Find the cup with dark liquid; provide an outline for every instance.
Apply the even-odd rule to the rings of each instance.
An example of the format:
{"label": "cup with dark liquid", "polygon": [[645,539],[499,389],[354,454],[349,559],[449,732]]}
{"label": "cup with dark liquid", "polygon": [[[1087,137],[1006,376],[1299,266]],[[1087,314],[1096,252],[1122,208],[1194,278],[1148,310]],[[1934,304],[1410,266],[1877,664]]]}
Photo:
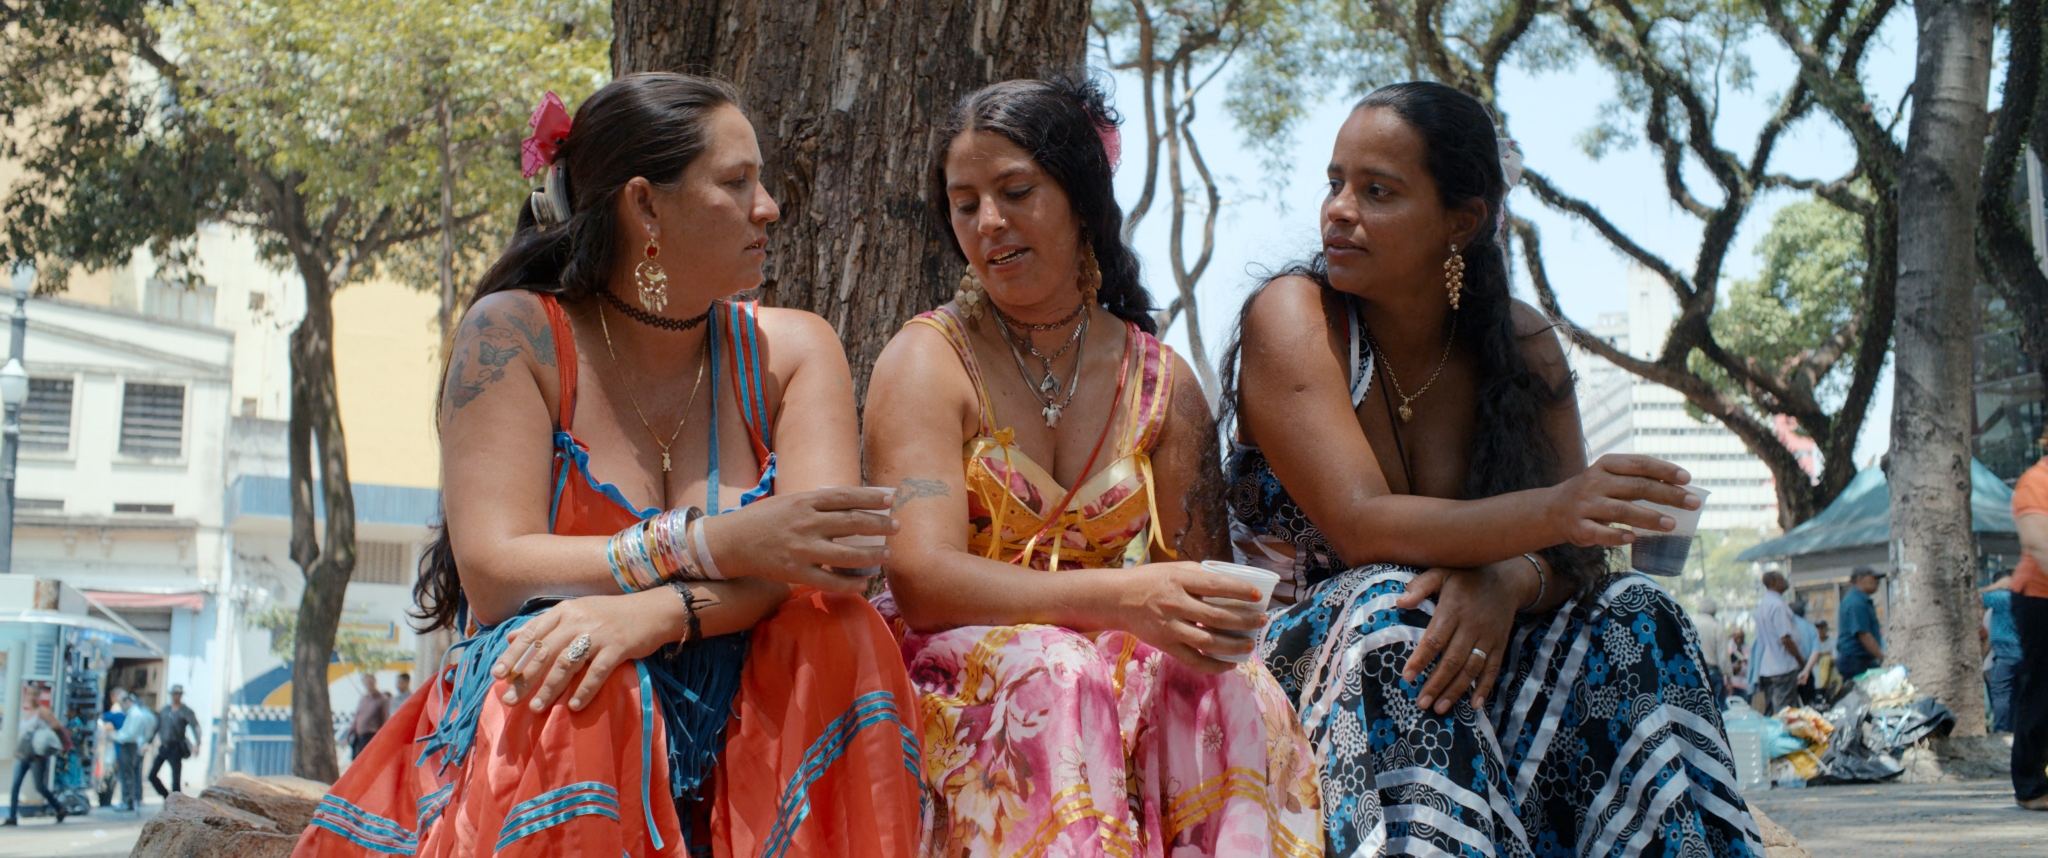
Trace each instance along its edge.
{"label": "cup with dark liquid", "polygon": [[1668,533],[1637,529],[1631,547],[1631,565],[1634,570],[1647,574],[1662,576],[1677,576],[1681,574],[1695,539],[1697,528],[1709,491],[1687,485],[1683,490],[1700,500],[1700,509],[1690,510],[1639,500],[1634,503],[1648,507],[1672,518],[1677,525]]}

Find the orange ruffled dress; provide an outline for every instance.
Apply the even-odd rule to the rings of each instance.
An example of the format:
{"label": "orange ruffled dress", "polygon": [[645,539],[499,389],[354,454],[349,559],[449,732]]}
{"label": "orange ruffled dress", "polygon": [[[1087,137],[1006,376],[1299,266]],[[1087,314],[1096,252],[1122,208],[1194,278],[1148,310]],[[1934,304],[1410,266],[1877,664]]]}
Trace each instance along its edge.
{"label": "orange ruffled dress", "polygon": [[[451,653],[451,666],[390,720],[323,800],[293,855],[534,856],[907,856],[917,854],[925,826],[915,698],[883,619],[863,600],[804,588],[750,632],[671,649],[611,674],[594,700],[579,713],[557,704],[540,713],[498,702],[505,686],[484,674],[502,648],[503,632],[525,618],[482,629]],[[558,303],[544,294],[561,382],[552,533],[608,536],[659,510],[635,510],[616,488],[589,475],[587,449],[570,434],[576,383],[574,339]],[[760,484],[741,498],[740,505],[771,492],[774,473],[754,305],[729,302],[713,307],[712,375],[719,380],[721,357],[734,364],[731,382],[762,470]],[[718,510],[715,453],[707,508]],[[717,450],[715,389],[712,449]]]}
{"label": "orange ruffled dress", "polygon": [[[937,807],[931,854],[985,856],[1320,855],[1321,845],[1316,767],[1288,700],[1256,660],[1223,675],[1202,674],[1123,631],[1089,635],[1050,625],[969,626],[928,634],[898,624],[904,656],[922,698],[925,770]],[[1010,430],[998,428],[961,321],[943,308],[912,320],[939,330],[955,348],[978,392],[982,429],[964,448],[971,524],[970,550],[983,556],[1037,568],[1122,568],[1150,561],[1152,549],[1173,556],[1158,531],[1150,456],[1167,418],[1175,366],[1169,349],[1133,324],[1120,377],[1112,462],[1087,478],[1063,508],[1054,509],[1070,493],[1012,443]],[[896,613],[887,594],[877,600],[887,616]]]}

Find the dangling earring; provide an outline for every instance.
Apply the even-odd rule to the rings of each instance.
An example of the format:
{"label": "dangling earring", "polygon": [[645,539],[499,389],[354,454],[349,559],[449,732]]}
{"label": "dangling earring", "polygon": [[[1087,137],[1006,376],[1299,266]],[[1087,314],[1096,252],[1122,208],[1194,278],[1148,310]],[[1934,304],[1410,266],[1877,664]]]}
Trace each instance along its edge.
{"label": "dangling earring", "polygon": [[1084,254],[1081,260],[1079,284],[1084,306],[1092,305],[1097,302],[1099,292],[1102,285],[1102,277],[1097,258],[1091,245],[1084,245]]}
{"label": "dangling earring", "polygon": [[1450,306],[1455,312],[1460,306],[1460,296],[1464,283],[1465,263],[1456,244],[1452,243],[1450,247],[1450,254],[1444,264],[1447,294]]}
{"label": "dangling earring", "polygon": [[668,274],[655,260],[660,248],[651,238],[645,248],[645,258],[637,266],[634,273],[638,291],[638,301],[648,311],[658,313],[664,309],[667,301],[667,288]]}
{"label": "dangling earring", "polygon": [[980,318],[985,297],[983,286],[970,267],[962,276],[953,299],[960,311],[960,315],[969,322]]}

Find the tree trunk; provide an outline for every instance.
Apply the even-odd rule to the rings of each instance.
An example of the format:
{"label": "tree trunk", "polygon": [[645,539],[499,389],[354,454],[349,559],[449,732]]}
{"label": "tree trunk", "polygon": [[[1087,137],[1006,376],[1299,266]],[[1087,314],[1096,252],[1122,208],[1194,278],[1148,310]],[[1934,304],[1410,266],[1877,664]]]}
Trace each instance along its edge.
{"label": "tree trunk", "polygon": [[[333,734],[328,672],[346,590],[355,562],[355,519],[333,358],[332,288],[326,270],[304,263],[300,267],[307,298],[306,315],[291,336],[292,402],[289,430],[292,519],[291,555],[306,580],[298,615],[292,673],[293,775],[331,783],[339,774]],[[314,492],[319,491],[325,530],[317,539]],[[318,474],[314,469],[315,446],[318,450]]]}
{"label": "tree trunk", "polygon": [[1975,254],[1976,207],[1984,149],[1994,7],[1989,0],[1922,0],[1914,6],[1919,26],[1913,110],[1900,184],[1899,266],[1894,406],[1889,477],[1894,575],[1886,639],[1895,659],[1908,667],[1915,685],[1955,711],[1958,736],[1983,735],[1985,723],[1977,628],[1976,565],[1970,506],[1972,339],[1970,306],[1978,275]]}
{"label": "tree trunk", "polygon": [[1086,0],[906,0],[886,5],[855,0],[691,0],[673,3],[614,0],[614,72],[705,69],[740,86],[766,161],[763,182],[781,206],[782,220],[772,231],[764,303],[815,311],[835,327],[845,343],[859,396],[877,354],[905,320],[948,300],[963,269],[949,234],[930,223],[926,190],[937,126],[962,96],[986,83],[1081,69],[1090,9]]}

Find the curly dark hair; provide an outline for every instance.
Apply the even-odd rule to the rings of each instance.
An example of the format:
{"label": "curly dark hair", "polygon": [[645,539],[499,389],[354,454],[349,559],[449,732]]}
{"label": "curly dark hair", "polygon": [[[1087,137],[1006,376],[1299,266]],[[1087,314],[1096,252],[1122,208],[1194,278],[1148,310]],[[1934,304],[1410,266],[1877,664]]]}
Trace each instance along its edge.
{"label": "curly dark hair", "polygon": [[[1544,414],[1568,401],[1573,389],[1571,379],[1555,386],[1527,363],[1513,317],[1513,301],[1500,220],[1508,187],[1501,162],[1496,126],[1488,109],[1469,95],[1437,82],[1407,82],[1379,88],[1359,101],[1353,111],[1375,108],[1390,110],[1423,137],[1427,168],[1438,188],[1440,203],[1448,209],[1479,201],[1484,207],[1482,226],[1462,250],[1466,265],[1460,309],[1454,315],[1457,342],[1469,343],[1479,367],[1480,386],[1474,435],[1462,497],[1476,499],[1555,484],[1572,475],[1561,473],[1560,451],[1579,440],[1549,437]],[[1606,572],[1605,551],[1566,544],[1542,552],[1575,592]],[[1236,410],[1243,313],[1222,358],[1225,419]],[[1308,261],[1292,264],[1265,281],[1301,275],[1331,290],[1326,258],[1319,252]],[[1248,310],[1256,292],[1244,304]]]}
{"label": "curly dark hair", "polygon": [[[540,229],[529,198],[519,207],[516,228],[506,249],[472,290],[470,305],[491,294],[517,289],[552,294],[571,301],[594,297],[606,287],[617,260],[619,237],[616,199],[626,184],[639,176],[658,186],[672,185],[709,146],[708,119],[719,108],[740,103],[738,91],[725,81],[679,73],[645,73],[622,76],[596,91],[580,105],[553,164],[563,173],[570,211],[561,223]],[[444,514],[420,560],[412,616],[424,623],[421,632],[458,627],[463,597]]]}
{"label": "curly dark hair", "polygon": [[950,228],[945,169],[946,152],[952,141],[965,131],[989,131],[1003,136],[1024,150],[1064,190],[1094,252],[1103,278],[1098,298],[1109,312],[1156,335],[1151,296],[1141,283],[1136,256],[1121,238],[1124,216],[1113,195],[1113,169],[1099,129],[1116,126],[1121,120],[1097,83],[1079,74],[1039,79],[1019,79],[992,84],[968,94],[954,108],[935,136],[928,192],[933,223],[948,245],[964,259]]}

